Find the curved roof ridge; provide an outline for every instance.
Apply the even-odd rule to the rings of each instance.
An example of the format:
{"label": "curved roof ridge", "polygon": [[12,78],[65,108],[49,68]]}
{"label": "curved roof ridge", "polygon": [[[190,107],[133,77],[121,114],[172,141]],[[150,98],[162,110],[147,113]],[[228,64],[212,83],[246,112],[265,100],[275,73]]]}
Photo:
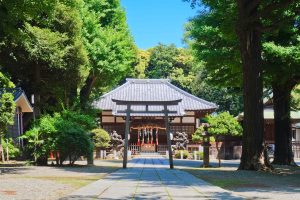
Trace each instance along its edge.
{"label": "curved roof ridge", "polygon": [[[100,109],[113,110],[117,105],[112,101],[112,97],[113,98],[121,100],[136,101],[153,101],[172,100],[180,98],[182,101],[178,106],[179,109],[186,110],[214,110],[219,107],[214,103],[205,100],[197,97],[179,88],[171,83],[169,79],[126,79],[126,82],[107,93],[102,96],[93,102],[93,105]],[[156,109],[154,105],[150,109]]]}
{"label": "curved roof ridge", "polygon": [[125,87],[126,85],[127,87],[130,82],[125,82],[125,83],[119,86],[107,93],[101,96],[99,99],[101,99],[116,92],[121,89]]}
{"label": "curved roof ridge", "polygon": [[127,83],[128,82],[137,83],[159,83],[170,82],[170,79],[140,79],[130,78],[126,78]]}
{"label": "curved roof ridge", "polygon": [[215,106],[217,109],[219,106],[217,104],[210,102],[195,96],[185,91],[169,82],[167,82],[168,85],[177,91],[183,94],[196,100],[211,106]]}

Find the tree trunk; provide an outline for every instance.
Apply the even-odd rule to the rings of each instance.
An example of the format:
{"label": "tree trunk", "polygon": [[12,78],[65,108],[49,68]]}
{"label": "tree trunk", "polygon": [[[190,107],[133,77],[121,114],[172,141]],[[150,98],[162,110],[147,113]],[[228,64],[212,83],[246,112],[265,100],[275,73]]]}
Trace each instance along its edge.
{"label": "tree trunk", "polygon": [[82,88],[80,92],[80,104],[82,109],[85,109],[90,95],[95,83],[97,79],[97,77],[90,73],[85,82],[85,84]]}
{"label": "tree trunk", "polygon": [[292,149],[292,135],[290,115],[291,92],[292,88],[289,84],[281,85],[275,83],[271,85],[273,89],[274,112],[275,137],[275,146],[274,159],[273,163],[281,165],[295,165]]}
{"label": "tree trunk", "polygon": [[251,16],[258,12],[258,5],[249,12],[248,7],[251,3],[252,0],[237,0],[238,6],[238,16],[237,33],[240,44],[240,50],[243,67],[243,86],[244,108],[243,133],[243,144],[241,161],[239,169],[244,170],[261,170],[268,169],[269,165],[265,162],[263,150],[264,150],[263,143],[264,129],[263,106],[262,93],[263,95],[262,69],[261,46],[261,33],[257,28],[260,24],[259,19],[256,21],[250,23]]}
{"label": "tree trunk", "polygon": [[2,143],[2,137],[0,134],[0,150],[2,162],[5,162],[4,151]]}
{"label": "tree trunk", "polygon": [[34,76],[35,80],[34,81],[35,85],[34,90],[34,113],[36,117],[40,116],[41,114],[41,97],[40,93],[41,83],[41,68],[39,64],[36,64],[35,67],[35,72]]}

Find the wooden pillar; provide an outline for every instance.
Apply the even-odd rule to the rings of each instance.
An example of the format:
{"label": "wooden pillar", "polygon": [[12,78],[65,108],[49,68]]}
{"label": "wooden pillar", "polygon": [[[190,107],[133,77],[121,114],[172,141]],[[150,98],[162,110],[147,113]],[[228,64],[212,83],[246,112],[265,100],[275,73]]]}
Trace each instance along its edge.
{"label": "wooden pillar", "polygon": [[166,133],[167,135],[167,140],[169,155],[169,159],[170,169],[173,169],[174,168],[173,161],[172,152],[171,143],[170,134],[169,127],[169,123],[168,114],[167,105],[164,105],[165,122]]}
{"label": "wooden pillar", "polygon": [[130,129],[129,127],[130,125],[130,112],[131,106],[129,105],[127,105],[126,116],[126,120],[125,135],[124,153],[123,160],[123,168],[127,168],[127,164],[128,148],[128,137]]}

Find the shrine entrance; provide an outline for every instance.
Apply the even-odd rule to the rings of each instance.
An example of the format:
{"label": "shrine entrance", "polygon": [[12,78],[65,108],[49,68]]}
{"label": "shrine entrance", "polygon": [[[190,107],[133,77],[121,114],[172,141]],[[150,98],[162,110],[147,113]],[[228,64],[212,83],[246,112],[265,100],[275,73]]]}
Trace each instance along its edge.
{"label": "shrine entrance", "polygon": [[164,154],[166,152],[166,148],[164,149],[160,147],[165,146],[167,145],[167,141],[166,128],[164,127],[152,125],[148,125],[146,126],[131,126],[130,128],[130,132],[129,149],[134,153],[132,154],[141,153],[147,153],[162,152],[163,150]]}
{"label": "shrine entrance", "polygon": [[[133,119],[131,118],[133,115],[138,116],[138,115],[143,116],[147,115],[158,116],[162,115],[165,123],[165,126],[164,126],[167,139],[168,155],[169,159],[170,169],[174,169],[173,160],[173,156],[171,147],[171,143],[169,127],[169,122],[170,124],[169,117],[172,116],[183,116],[179,109],[174,109],[174,107],[177,108],[178,104],[183,100],[181,99],[172,100],[166,101],[129,101],[125,100],[111,99],[116,105],[116,110],[113,111],[114,114],[119,116],[125,114],[125,140],[124,149],[123,164],[123,168],[127,168],[127,163],[129,140],[130,128],[130,124]],[[154,141],[154,137],[151,139],[150,135],[151,131],[151,127],[146,128],[138,130],[138,136],[141,136],[143,130],[143,138],[138,137],[139,142],[141,143],[141,139],[143,139],[144,145],[143,143],[143,149],[149,149],[153,150],[155,146]],[[162,110],[149,110],[149,106],[156,106],[156,108],[162,108]],[[155,127],[155,129],[152,128],[152,137],[153,135],[153,131],[160,127]],[[173,110],[169,110],[168,106],[173,107]],[[156,143],[159,140],[155,140]],[[145,144],[146,139],[147,144]],[[151,143],[152,140],[152,145]]]}

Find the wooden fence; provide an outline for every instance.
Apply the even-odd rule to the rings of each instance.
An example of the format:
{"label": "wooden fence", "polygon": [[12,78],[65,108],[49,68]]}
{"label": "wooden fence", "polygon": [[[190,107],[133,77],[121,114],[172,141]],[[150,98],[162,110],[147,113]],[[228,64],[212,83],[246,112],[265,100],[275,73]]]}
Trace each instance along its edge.
{"label": "wooden fence", "polygon": [[157,148],[157,152],[161,154],[166,154],[166,151],[168,151],[168,145],[158,145]]}
{"label": "wooden fence", "polygon": [[140,145],[135,144],[131,144],[128,146],[128,150],[132,152],[131,153],[132,155],[139,154],[141,149]]}

